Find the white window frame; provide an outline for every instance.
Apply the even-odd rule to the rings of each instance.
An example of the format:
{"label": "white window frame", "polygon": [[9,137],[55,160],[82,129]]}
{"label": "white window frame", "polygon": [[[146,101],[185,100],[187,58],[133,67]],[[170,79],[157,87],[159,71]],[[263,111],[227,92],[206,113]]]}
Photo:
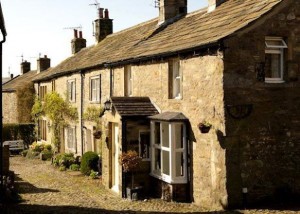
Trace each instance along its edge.
{"label": "white window frame", "polygon": [[[100,102],[100,77],[98,76],[94,77],[91,77],[90,80],[90,101],[93,102],[98,102],[96,103]],[[95,83],[99,83],[97,84],[93,84],[93,82]]]}
{"label": "white window frame", "polygon": [[[265,82],[268,83],[284,83],[283,77],[284,73],[284,49],[288,48],[288,47],[285,41],[280,37],[266,37],[265,39],[265,43],[266,47],[265,50],[265,54],[278,54],[280,57],[280,76],[279,78],[271,77],[265,77]],[[280,45],[273,45],[268,42],[270,41],[278,41],[282,44]]]}
{"label": "white window frame", "polygon": [[176,58],[177,59],[171,59],[169,62],[169,68],[170,66],[173,67],[168,69],[170,69],[169,72],[171,72],[170,76],[171,80],[169,80],[169,84],[172,84],[168,87],[171,87],[170,93],[171,93],[170,99],[182,99],[182,73],[180,67],[180,60]]}
{"label": "white window frame", "polygon": [[65,129],[66,143],[67,147],[70,152],[74,152],[75,154],[76,150],[76,127],[69,126],[71,127],[66,127]]}
{"label": "white window frame", "polygon": [[124,93],[125,91],[124,95],[127,96],[133,96],[133,81],[131,65],[127,65],[123,68],[125,69],[124,74],[125,74],[124,81],[125,81],[124,84]]}
{"label": "white window frame", "polygon": [[[155,121],[151,121],[151,171],[150,175],[171,184],[183,184],[187,183],[188,179],[187,172],[187,153],[186,130],[186,124],[183,122],[175,122]],[[176,148],[175,137],[175,125],[181,125],[183,129],[182,136],[181,135],[182,143],[182,148]],[[176,167],[182,167],[176,165],[176,153],[180,152],[183,156],[183,169],[181,169],[184,174],[180,176],[176,176]],[[162,124],[167,124],[168,128],[168,147],[163,146]],[[169,175],[164,173],[163,152],[169,152]],[[159,144],[155,144],[155,123],[160,123],[160,140]],[[160,151],[160,159],[161,169],[156,170],[155,163],[156,159],[155,158],[155,151],[156,149]]]}
{"label": "white window frame", "polygon": [[71,102],[76,102],[76,84],[75,80],[69,80],[68,79],[67,84],[68,100]]}

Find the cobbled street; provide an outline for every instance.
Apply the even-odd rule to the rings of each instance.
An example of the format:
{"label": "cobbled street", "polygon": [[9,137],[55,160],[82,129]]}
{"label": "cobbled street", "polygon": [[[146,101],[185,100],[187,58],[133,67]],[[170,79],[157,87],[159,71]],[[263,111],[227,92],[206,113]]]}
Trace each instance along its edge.
{"label": "cobbled street", "polygon": [[18,204],[11,204],[6,207],[0,207],[0,213],[50,213],[124,213],[128,213],[132,214],[137,213],[142,214],[163,213],[167,214],[176,213],[190,213],[209,214],[218,213],[227,214],[231,213],[236,214],[243,213],[248,214],[261,213],[265,214],[290,213],[300,213],[300,211],[291,209],[283,210],[274,210],[270,209],[252,210],[220,211],[213,211],[201,209],[194,204],[166,202],[158,199],[150,199],[143,201],[132,201],[120,198],[110,191],[104,188],[101,184],[101,179],[94,180],[84,176],[77,172],[66,171],[62,172],[55,168],[48,162],[43,162],[39,160],[31,160],[18,156],[10,157],[10,166],[16,175],[16,186],[23,201]]}

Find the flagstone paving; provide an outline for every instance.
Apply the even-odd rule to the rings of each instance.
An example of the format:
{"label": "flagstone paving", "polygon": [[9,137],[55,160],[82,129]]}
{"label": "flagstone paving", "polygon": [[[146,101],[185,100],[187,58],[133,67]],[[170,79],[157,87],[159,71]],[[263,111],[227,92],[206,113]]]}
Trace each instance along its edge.
{"label": "flagstone paving", "polygon": [[109,190],[102,187],[100,179],[93,180],[76,172],[69,172],[71,171],[62,172],[52,166],[50,162],[43,162],[39,160],[32,160],[17,156],[10,157],[10,166],[16,175],[16,185],[22,198],[22,202],[17,204],[10,204],[5,208],[0,206],[0,213],[62,213],[118,213],[143,214],[166,213],[164,214],[179,213],[210,214],[217,213],[236,213],[255,214],[259,213],[266,214],[275,214],[279,213],[283,214],[296,213],[300,213],[300,211],[294,210],[271,210],[267,209],[259,210],[214,211],[204,210],[193,204],[185,203],[166,202],[158,199],[150,199],[143,201],[131,201],[126,199],[122,199]]}

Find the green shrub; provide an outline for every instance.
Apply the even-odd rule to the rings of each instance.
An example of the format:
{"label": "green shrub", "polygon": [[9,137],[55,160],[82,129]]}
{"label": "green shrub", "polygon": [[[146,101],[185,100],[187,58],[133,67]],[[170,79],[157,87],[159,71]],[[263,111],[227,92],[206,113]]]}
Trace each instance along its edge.
{"label": "green shrub", "polygon": [[51,160],[52,156],[53,158],[53,153],[50,149],[50,152],[49,150],[45,150],[41,152],[40,155],[41,160]]}
{"label": "green shrub", "polygon": [[30,151],[29,149],[26,155],[26,158],[33,159],[38,159],[39,157],[40,152],[36,152],[30,149]]}
{"label": "green shrub", "polygon": [[98,178],[98,172],[97,172],[93,170],[91,170],[90,176],[93,180],[94,179]]}
{"label": "green shrub", "polygon": [[90,175],[91,171],[91,170],[98,171],[98,163],[99,157],[97,153],[93,152],[86,152],[82,157],[80,168],[81,172],[85,175]]}
{"label": "green shrub", "polygon": [[60,166],[59,169],[59,171],[66,171],[66,167],[64,166]]}
{"label": "green shrub", "polygon": [[24,157],[26,157],[28,152],[28,150],[23,150],[23,152],[22,150],[20,154]]}
{"label": "green shrub", "polygon": [[30,124],[30,123],[28,124],[3,124],[3,128],[2,133],[3,141],[10,140],[16,140],[20,139],[24,140],[24,144],[28,147],[30,143],[34,141],[35,139],[35,131],[34,133],[35,128],[35,124]]}
{"label": "green shrub", "polygon": [[51,151],[52,151],[52,145],[51,144],[47,144],[44,146],[44,150]]}
{"label": "green shrub", "polygon": [[66,166],[64,167],[69,168],[71,165],[76,163],[76,160],[73,153],[66,153],[62,154],[59,154],[54,157],[53,164],[56,166]]}
{"label": "green shrub", "polygon": [[79,171],[80,169],[80,165],[78,164],[73,164],[70,166],[70,170],[75,171]]}

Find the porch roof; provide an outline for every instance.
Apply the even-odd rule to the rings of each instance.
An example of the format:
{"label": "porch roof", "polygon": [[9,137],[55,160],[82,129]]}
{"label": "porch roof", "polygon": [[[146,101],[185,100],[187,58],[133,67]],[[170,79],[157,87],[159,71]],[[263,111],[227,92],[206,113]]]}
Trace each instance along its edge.
{"label": "porch roof", "polygon": [[183,113],[177,112],[166,112],[152,116],[147,117],[150,118],[152,120],[167,121],[172,122],[187,121],[188,119]]}
{"label": "porch roof", "polygon": [[118,114],[123,117],[126,116],[147,116],[154,115],[159,113],[158,111],[152,103],[149,97],[111,97],[112,106],[114,107]]}

